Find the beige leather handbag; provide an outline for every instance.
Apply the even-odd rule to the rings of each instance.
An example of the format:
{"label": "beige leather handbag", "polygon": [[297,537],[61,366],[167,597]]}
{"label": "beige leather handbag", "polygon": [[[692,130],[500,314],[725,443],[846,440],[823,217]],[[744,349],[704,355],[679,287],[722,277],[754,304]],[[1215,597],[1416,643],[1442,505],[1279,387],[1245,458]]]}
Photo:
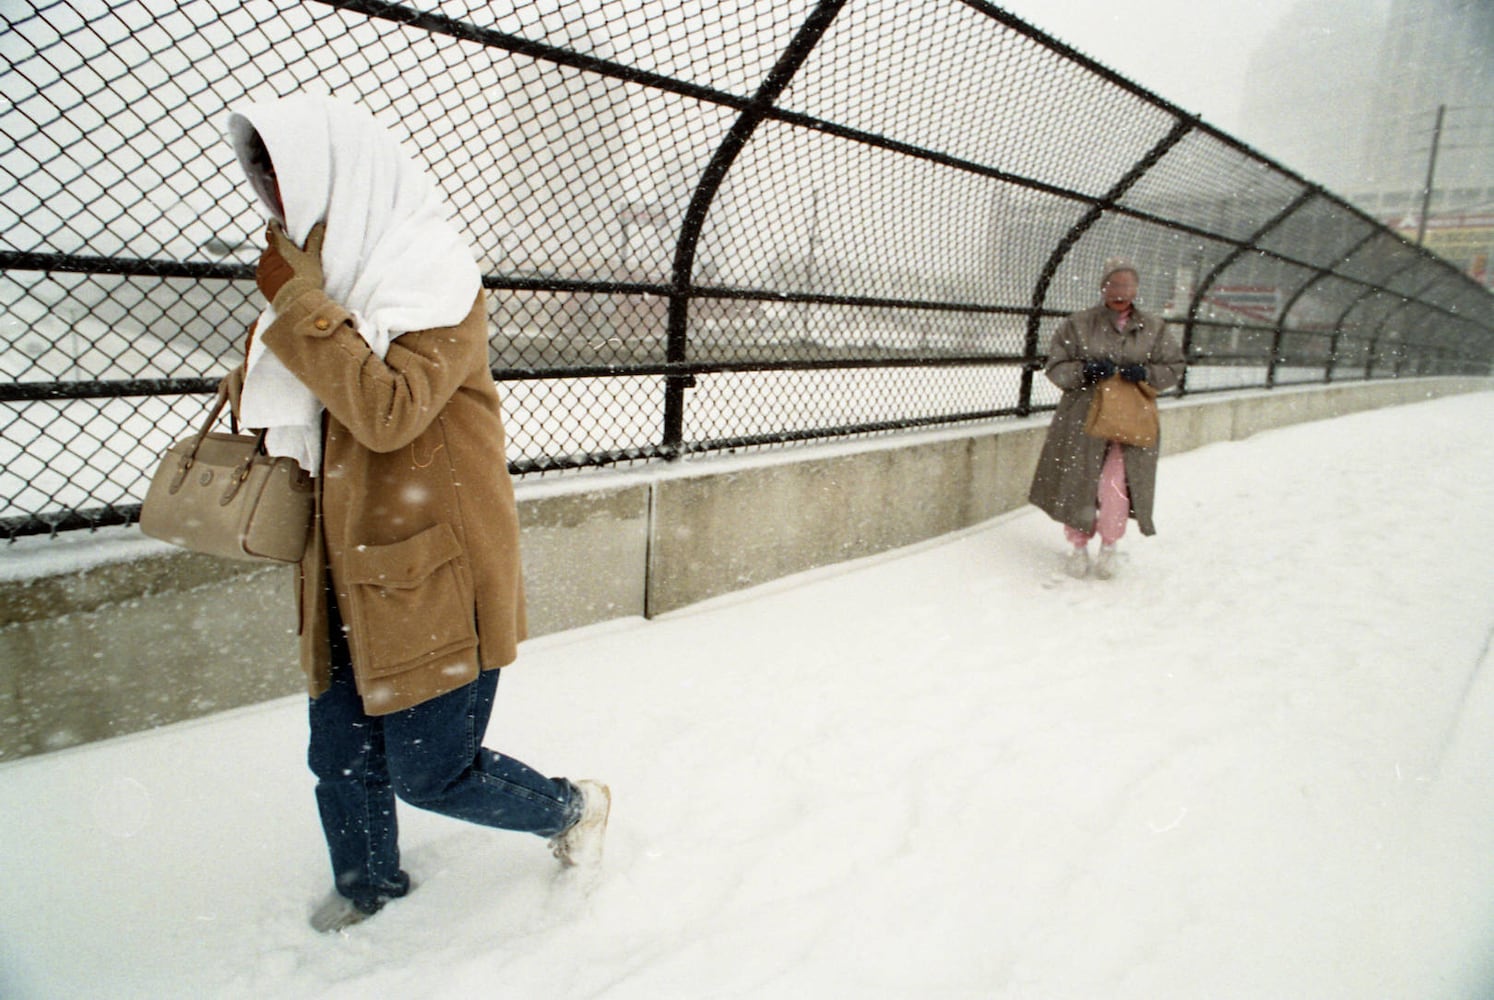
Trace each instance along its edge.
{"label": "beige leather handbag", "polygon": [[198,434],[175,442],[166,452],[156,470],[142,506],[140,525],[145,534],[197,552],[240,560],[292,563],[299,561],[305,550],[313,517],[314,482],[293,459],[264,454],[264,434],[214,433],[211,429],[228,400],[226,379],[219,387],[217,400]]}

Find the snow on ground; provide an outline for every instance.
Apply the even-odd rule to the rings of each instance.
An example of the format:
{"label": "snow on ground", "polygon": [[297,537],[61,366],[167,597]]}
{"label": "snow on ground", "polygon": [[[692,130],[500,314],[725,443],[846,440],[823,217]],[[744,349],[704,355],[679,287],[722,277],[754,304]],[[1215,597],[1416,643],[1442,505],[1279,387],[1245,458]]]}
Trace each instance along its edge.
{"label": "snow on ground", "polygon": [[552,772],[609,780],[616,797],[605,869],[594,883],[559,874],[542,841],[403,809],[405,859],[417,891],[342,936],[319,937],[305,923],[328,879],[303,752],[305,704],[298,697],[0,767],[0,997],[126,997],[905,998],[1469,998],[1494,996],[1494,568],[1487,532],[1494,487],[1494,392],[1301,425],[1164,459],[1155,539],[1128,538],[1123,575],[1108,583],[1057,578],[1059,531],[1031,508],[937,542],[779,582],[652,621],[627,620],[535,640],[505,677],[488,742]]}

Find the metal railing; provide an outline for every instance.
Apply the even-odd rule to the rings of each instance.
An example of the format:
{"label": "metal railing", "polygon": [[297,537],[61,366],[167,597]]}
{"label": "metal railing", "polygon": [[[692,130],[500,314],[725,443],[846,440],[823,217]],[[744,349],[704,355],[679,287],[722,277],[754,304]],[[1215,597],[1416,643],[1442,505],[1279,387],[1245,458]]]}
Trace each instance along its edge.
{"label": "metal railing", "polygon": [[436,177],[481,260],[490,302],[493,370],[505,398],[512,472],[521,475],[1029,414],[1053,406],[1057,392],[1035,373],[1057,319],[1096,301],[1100,260],[1119,252],[1141,263],[1142,303],[1177,324],[1192,363],[1182,392],[1422,374],[1488,374],[1494,359],[1494,296],[1328,192],[993,6],[976,0],[698,3],[552,0],[517,5],[431,0],[418,6],[360,0],[185,0],[177,4],[61,0],[5,7],[0,221],[0,534],[9,537],[132,522],[156,455],[200,420],[218,377],[239,362],[244,331],[261,308],[252,276],[262,225],[222,132],[230,108],[306,89],[357,99],[398,133]]}

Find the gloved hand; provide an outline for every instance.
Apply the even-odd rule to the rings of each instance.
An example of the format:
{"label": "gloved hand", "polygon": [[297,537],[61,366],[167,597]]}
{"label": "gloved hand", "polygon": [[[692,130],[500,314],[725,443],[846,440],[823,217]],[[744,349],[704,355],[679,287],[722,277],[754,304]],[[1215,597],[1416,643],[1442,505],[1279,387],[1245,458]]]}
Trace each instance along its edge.
{"label": "gloved hand", "polygon": [[1147,376],[1147,370],[1145,366],[1140,364],[1130,364],[1120,368],[1119,373],[1124,380],[1134,383],[1139,383],[1146,380]]}
{"label": "gloved hand", "polygon": [[1115,374],[1116,370],[1115,364],[1108,360],[1088,360],[1084,362],[1083,372],[1085,384],[1094,384]]}
{"label": "gloved hand", "polygon": [[319,223],[310,231],[304,250],[296,245],[278,222],[273,222],[266,231],[267,244],[256,271],[256,280],[268,300],[273,304],[279,299],[287,303],[308,290],[323,288],[324,278],[321,261],[321,251],[325,235],[325,223]]}
{"label": "gloved hand", "polygon": [[271,231],[266,229],[266,245],[257,264],[255,275],[257,286],[267,301],[271,301],[287,281],[294,277],[294,272],[288,263],[275,247]]}

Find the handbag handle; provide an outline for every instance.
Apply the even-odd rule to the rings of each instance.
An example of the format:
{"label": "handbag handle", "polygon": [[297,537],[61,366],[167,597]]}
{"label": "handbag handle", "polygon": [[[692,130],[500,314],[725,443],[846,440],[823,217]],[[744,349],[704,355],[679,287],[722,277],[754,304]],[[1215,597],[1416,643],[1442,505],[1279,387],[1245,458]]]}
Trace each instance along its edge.
{"label": "handbag handle", "polygon": [[[190,448],[183,453],[179,461],[177,470],[170,487],[170,493],[174,494],[179,491],[196,461],[198,451],[210,432],[228,401],[227,384],[220,381],[214,403],[205,421],[192,441]],[[254,453],[263,450],[266,429],[260,429],[256,437]],[[241,483],[243,477],[234,477]],[[228,498],[233,497],[230,491]]]}

